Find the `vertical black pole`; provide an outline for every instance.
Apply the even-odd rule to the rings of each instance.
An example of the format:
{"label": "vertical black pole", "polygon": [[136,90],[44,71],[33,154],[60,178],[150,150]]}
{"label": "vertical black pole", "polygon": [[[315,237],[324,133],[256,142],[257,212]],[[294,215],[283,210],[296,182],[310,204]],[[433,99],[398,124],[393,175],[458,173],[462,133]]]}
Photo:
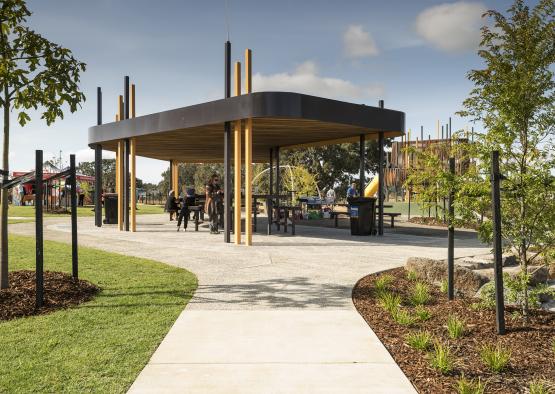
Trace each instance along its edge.
{"label": "vertical black pole", "polygon": [[[231,157],[231,127],[230,122],[225,122],[224,127],[224,242],[230,243],[231,223],[231,167],[230,163]],[[224,97],[229,99],[231,91],[231,43],[228,41],[225,42],[224,59]]]}
{"label": "vertical black pole", "polygon": [[[384,176],[384,133],[379,131],[378,140],[378,147],[379,151],[378,154],[378,194],[378,235],[383,235],[384,208],[384,185],[385,181]],[[384,101],[379,99],[379,107],[383,109],[384,107]]]}
{"label": "vertical black pole", "polygon": [[362,197],[364,196],[365,182],[365,135],[361,133],[359,140],[359,196]]}
{"label": "vertical black pole", "polygon": [[280,208],[279,210],[280,204],[280,195],[281,187],[280,164],[280,148],[279,146],[275,148],[276,170],[276,182],[275,189],[277,209],[277,229],[279,232],[280,228]]}
{"label": "vertical black pole", "polygon": [[[129,209],[130,205],[130,195],[129,191],[130,185],[130,171],[129,164],[130,142],[128,138],[124,142],[123,157],[124,163],[123,167],[124,167],[123,181],[124,189],[123,197],[124,207],[124,227],[125,231],[129,231],[130,225]],[[129,119],[130,113],[130,101],[129,103],[130,91],[129,89],[130,85],[129,76],[124,76],[124,119]]]}
{"label": "vertical black pole", "polygon": [[36,150],[35,186],[35,213],[36,235],[36,299],[35,304],[37,309],[43,306],[44,279],[43,276],[43,207],[42,203],[43,185],[43,150]]}
{"label": "vertical black pole", "polygon": [[73,153],[70,157],[70,175],[71,197],[71,221],[72,243],[72,275],[75,280],[79,279],[78,278],[78,254],[77,231],[77,208],[76,177],[75,156]]}
{"label": "vertical black pole", "polygon": [[274,152],[273,148],[270,148],[269,153],[269,193],[270,197],[267,203],[268,207],[267,217],[268,215],[268,221],[267,232],[270,236],[272,232],[273,202],[273,196],[272,198],[274,188],[273,181],[273,152]]}
{"label": "vertical black pole", "polygon": [[496,305],[496,323],[497,333],[501,335],[505,334],[504,299],[502,263],[502,248],[501,225],[501,213],[500,190],[500,184],[501,176],[499,168],[499,151],[491,151],[491,177],[492,199],[492,209],[494,260],[495,295]]}
{"label": "vertical black pole", "polygon": [[124,202],[124,227],[125,231],[129,231],[130,227],[130,211],[129,213],[130,205],[130,170],[129,163],[130,143],[129,139],[125,139],[124,144],[123,154],[124,166],[124,180],[123,178],[124,186],[124,196],[123,194]]}
{"label": "vertical black pole", "polygon": [[[452,186],[449,192],[448,207],[449,213],[448,218],[449,222],[448,227],[448,296],[449,300],[454,300],[454,189]],[[449,170],[452,178],[454,178],[455,170],[455,159],[451,156],[449,159]]]}
{"label": "vertical black pole", "polygon": [[[94,150],[95,148],[95,224],[98,228],[102,226],[102,184],[103,186],[102,177],[102,147],[100,144],[96,144]],[[97,125],[102,125],[102,92],[100,87],[97,87]]]}

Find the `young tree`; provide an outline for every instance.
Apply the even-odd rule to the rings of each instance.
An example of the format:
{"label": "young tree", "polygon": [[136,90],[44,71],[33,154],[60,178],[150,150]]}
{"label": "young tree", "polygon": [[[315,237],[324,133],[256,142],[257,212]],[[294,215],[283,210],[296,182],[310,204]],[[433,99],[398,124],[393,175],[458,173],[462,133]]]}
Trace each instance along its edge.
{"label": "young tree", "polygon": [[[9,148],[10,114],[13,109],[17,114],[19,123],[23,126],[30,120],[29,110],[40,110],[48,126],[58,118],[63,118],[63,108],[66,104],[71,112],[75,112],[86,97],[78,88],[81,72],[85,71],[85,64],[75,59],[70,50],[51,42],[25,25],[27,19],[31,14],[23,0],[5,0],[0,3],[0,105],[3,110],[4,129],[2,166],[3,170],[9,170]],[[8,238],[7,229],[8,207],[8,190],[2,190],[1,196],[0,229],[1,246],[0,265],[0,288],[8,288]]]}
{"label": "young tree", "polygon": [[[503,193],[502,209],[503,239],[506,249],[511,249],[518,255],[522,268],[521,278],[524,282],[524,293],[523,313],[527,315],[529,306],[527,293],[528,266],[537,256],[536,252],[541,252],[555,245],[555,184],[552,172],[555,167],[554,153],[555,115],[555,85],[553,67],[555,60],[555,0],[540,0],[532,9],[521,0],[516,0],[508,10],[506,16],[496,11],[489,11],[484,15],[492,19],[492,25],[483,27],[481,47],[478,53],[486,68],[470,71],[468,77],[475,85],[468,98],[463,102],[464,108],[461,114],[482,122],[486,131],[480,137],[476,146],[478,161],[484,181],[489,171],[491,150],[500,150],[500,171],[506,178],[502,181]],[[489,221],[485,221],[481,233],[490,238]]]}

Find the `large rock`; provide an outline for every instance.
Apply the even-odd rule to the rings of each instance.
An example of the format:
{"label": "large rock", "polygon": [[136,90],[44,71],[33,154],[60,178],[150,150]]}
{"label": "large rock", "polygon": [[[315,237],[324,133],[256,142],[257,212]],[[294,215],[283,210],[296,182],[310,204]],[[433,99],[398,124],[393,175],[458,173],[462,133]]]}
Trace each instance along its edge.
{"label": "large rock", "polygon": [[[494,268],[494,257],[490,254],[486,255],[478,255],[470,257],[464,257],[455,259],[455,264],[459,265],[472,270],[481,269]],[[502,254],[502,265],[505,267],[513,266],[517,265],[517,260],[515,255],[511,254]]]}
{"label": "large rock", "polygon": [[[412,257],[407,260],[405,267],[406,270],[415,272],[418,277],[430,283],[440,285],[443,281],[447,279],[447,262],[444,260],[438,260],[416,257]],[[489,281],[489,278],[475,271],[459,265],[455,265],[454,276],[456,291],[470,297],[474,296],[483,285]]]}
{"label": "large rock", "polygon": [[[541,283],[545,283],[549,278],[549,274],[547,266],[528,266],[528,271],[531,275],[529,285],[531,286],[535,286]],[[503,273],[509,274],[512,278],[516,276],[521,272],[521,266],[513,266],[509,267],[503,267]],[[485,269],[474,270],[478,273],[489,278],[489,280],[493,280],[494,276],[494,268],[487,268]]]}

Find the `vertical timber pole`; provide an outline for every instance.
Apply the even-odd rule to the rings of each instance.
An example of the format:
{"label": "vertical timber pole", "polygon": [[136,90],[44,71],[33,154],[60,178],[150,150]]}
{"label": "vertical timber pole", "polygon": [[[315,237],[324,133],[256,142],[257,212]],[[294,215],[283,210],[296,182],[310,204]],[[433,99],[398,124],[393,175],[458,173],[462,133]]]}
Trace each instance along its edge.
{"label": "vertical timber pole", "polygon": [[267,215],[268,219],[267,234],[271,236],[272,230],[273,206],[273,192],[274,188],[273,183],[273,152],[274,152],[273,148],[270,148],[269,153],[269,193],[270,197],[267,201],[267,211],[268,209]]}
{"label": "vertical timber pole", "polygon": [[43,150],[36,150],[35,184],[35,216],[36,238],[36,299],[35,304],[37,309],[43,306],[44,281],[43,274],[43,206],[42,202],[43,186]]}
{"label": "vertical timber pole", "polygon": [[[102,227],[102,184],[103,186],[102,177],[102,147],[100,144],[96,144],[94,148],[95,152],[95,227]],[[102,125],[102,92],[100,87],[97,87],[97,125]]]}
{"label": "vertical timber pole", "polygon": [[[234,240],[236,245],[241,244],[241,160],[241,147],[242,121],[237,119],[234,126]],[[237,96],[241,95],[241,62],[235,62],[235,95]]]}
{"label": "vertical timber pole", "polygon": [[71,196],[71,222],[72,244],[72,275],[74,280],[78,280],[78,249],[77,226],[77,197],[76,188],[77,184],[76,179],[76,170],[75,155],[71,153],[70,158],[70,174]]}
{"label": "vertical timber pole", "polygon": [[502,263],[502,247],[501,212],[500,189],[500,184],[501,176],[499,168],[499,151],[491,151],[491,178],[492,200],[492,209],[494,260],[495,298],[496,302],[496,323],[497,333],[501,335],[505,334],[504,298]]}
{"label": "vertical timber pole", "polygon": [[132,138],[130,141],[130,170],[131,182],[130,186],[131,206],[131,219],[130,217],[131,231],[136,233],[136,210],[137,206],[136,177],[136,139]]}
{"label": "vertical timber pole", "polygon": [[364,198],[365,180],[365,135],[361,134],[359,137],[359,196]]}
{"label": "vertical timber pole", "polygon": [[[379,148],[378,156],[378,235],[381,236],[383,235],[384,210],[384,181],[385,183],[384,174],[384,134],[381,130],[378,135],[378,150]],[[382,110],[384,107],[384,101],[379,99],[379,106]]]}
{"label": "vertical timber pole", "polygon": [[[253,207],[252,190],[252,133],[253,123],[252,118],[247,118],[245,126],[245,197],[245,246],[252,246],[252,234],[253,230],[252,223],[252,211]],[[252,51],[249,49],[245,49],[245,86],[246,94],[252,93]]]}
{"label": "vertical timber pole", "polygon": [[[224,125],[224,242],[230,243],[231,221],[231,141],[231,126],[230,122],[225,122]],[[224,85],[224,98],[229,98],[231,94],[231,44],[229,40],[225,42],[224,65],[225,84]]]}
{"label": "vertical timber pole", "polygon": [[129,210],[130,204],[130,170],[129,166],[130,162],[130,140],[126,138],[123,142],[123,153],[124,151],[123,160],[123,184],[124,190],[123,194],[124,198],[124,222],[125,232],[130,230]]}
{"label": "vertical timber pole", "polygon": [[[454,297],[454,213],[454,189],[452,185],[449,192],[448,203],[448,299],[453,301]],[[449,171],[453,181],[455,173],[455,161],[454,157],[449,157]]]}
{"label": "vertical timber pole", "polygon": [[171,190],[173,190],[173,171],[174,169],[173,160],[170,160],[169,163],[169,168],[168,187],[168,195]]}

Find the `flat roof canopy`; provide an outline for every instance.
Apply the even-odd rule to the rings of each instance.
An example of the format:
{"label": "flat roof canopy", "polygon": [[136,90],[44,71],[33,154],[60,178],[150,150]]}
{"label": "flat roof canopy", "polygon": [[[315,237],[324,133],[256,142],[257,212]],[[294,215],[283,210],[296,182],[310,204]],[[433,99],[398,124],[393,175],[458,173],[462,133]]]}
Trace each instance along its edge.
{"label": "flat roof canopy", "polygon": [[91,127],[88,133],[90,147],[101,143],[102,149],[116,151],[118,139],[136,138],[136,155],[157,159],[195,163],[223,161],[224,141],[224,123],[253,118],[253,162],[268,162],[270,148],[276,147],[287,148],[317,146],[333,143],[358,142],[360,135],[366,135],[367,139],[376,138],[378,132],[383,131],[386,137],[402,136],[405,125],[405,114],[399,111],[333,100],[296,93],[282,92],[257,92],[171,110]]}

